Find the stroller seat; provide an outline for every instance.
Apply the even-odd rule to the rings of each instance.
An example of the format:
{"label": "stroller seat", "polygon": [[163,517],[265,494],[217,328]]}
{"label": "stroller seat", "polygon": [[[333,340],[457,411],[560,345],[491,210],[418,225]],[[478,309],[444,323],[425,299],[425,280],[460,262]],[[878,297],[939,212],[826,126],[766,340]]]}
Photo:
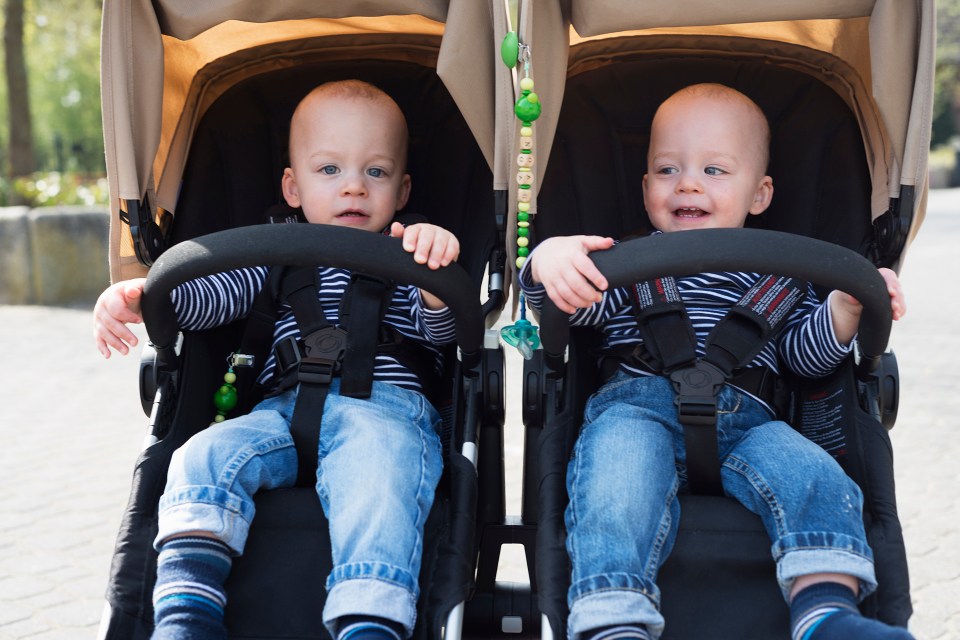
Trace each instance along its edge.
{"label": "stroller seat", "polygon": [[[476,299],[475,330],[480,332],[479,288],[488,255],[495,241],[490,171],[471,133],[433,68],[406,61],[361,60],[332,62],[319,59],[246,79],[224,92],[206,112],[193,135],[178,202],[168,234],[174,249],[208,234],[266,222],[266,212],[282,201],[279,182],[284,168],[290,115],[302,96],[321,82],[355,77],[379,86],[398,102],[409,123],[410,139],[408,167],[414,187],[405,213],[415,213],[454,232],[461,240],[460,266],[469,280],[462,292]],[[138,460],[130,500],[117,544],[108,593],[111,614],[105,621],[104,638],[148,638],[152,627],[151,599],[157,559],[152,547],[157,528],[157,506],[171,453],[211,421],[212,393],[223,378],[226,357],[241,343],[245,321],[211,330],[184,333],[175,372],[160,383],[161,399],[152,420],[155,441]],[[326,638],[321,617],[325,596],[324,582],[331,565],[327,524],[312,486],[261,492],[255,498],[257,512],[243,556],[236,559],[227,584],[226,624],[233,638]],[[468,597],[473,577],[473,524],[477,479],[472,464],[459,453],[467,430],[476,431],[476,417],[462,407],[475,390],[473,364],[464,358],[445,385],[444,418],[445,471],[426,528],[416,638],[440,637],[449,611]],[[143,398],[145,409],[152,404],[160,365],[148,360],[142,376],[148,383]],[[260,398],[249,395],[241,400],[248,409]],[[456,158],[456,170],[438,158]]]}
{"label": "stroller seat", "polygon": [[[732,53],[704,55],[650,51],[621,56],[612,64],[590,66],[568,78],[546,174],[538,199],[539,215],[532,226],[536,241],[557,235],[594,234],[616,237],[646,236],[653,230],[644,212],[641,178],[645,172],[650,123],[659,104],[676,90],[693,83],[714,82],[732,86],[754,99],[769,118],[772,139],[769,172],[776,192],[769,210],[758,216],[749,216],[748,226],[824,240],[873,259],[876,255],[870,205],[871,183],[858,123],[847,104],[832,89],[811,75],[750,56]],[[763,638],[789,635],[789,612],[777,586],[769,539],[759,518],[730,498],[683,494],[678,538],[658,577],[666,626],[664,638],[706,637],[707,629],[723,629],[727,637]],[[588,396],[600,385],[595,349],[600,346],[596,331],[571,328],[566,363],[563,359],[563,340],[551,354],[551,326],[543,317],[544,362],[528,362],[527,373],[543,381],[542,396],[559,398],[555,406],[545,406],[539,445],[539,503],[537,547],[537,575],[541,608],[556,637],[565,636],[570,567],[566,552],[563,514],[567,500],[564,484],[567,463]],[[806,400],[822,392],[842,394],[845,404],[841,464],[865,491],[867,535],[876,553],[880,591],[862,604],[866,614],[905,626],[910,610],[905,556],[893,493],[889,440],[875,407],[857,402],[861,388],[850,363],[826,380],[815,383],[790,380],[791,419],[801,422]],[[896,368],[889,353],[883,366]]]}

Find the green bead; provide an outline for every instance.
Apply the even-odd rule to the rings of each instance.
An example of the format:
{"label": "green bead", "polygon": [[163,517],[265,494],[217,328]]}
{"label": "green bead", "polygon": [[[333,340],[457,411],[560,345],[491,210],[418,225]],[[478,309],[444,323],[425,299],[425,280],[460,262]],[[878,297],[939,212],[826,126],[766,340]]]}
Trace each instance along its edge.
{"label": "green bead", "polygon": [[517,232],[518,237],[527,237],[529,234],[529,229],[527,228],[522,227],[518,227]]}
{"label": "green bead", "polygon": [[232,371],[228,371],[224,376],[224,381],[232,386],[236,382],[237,378],[236,374]]}
{"label": "green bead", "polygon": [[530,92],[526,97],[528,101],[535,104],[539,104],[539,95],[533,92]]}
{"label": "green bead", "polygon": [[530,251],[529,247],[519,247],[517,250],[519,256],[524,257],[528,256]]}
{"label": "green bead", "polygon": [[516,261],[516,265],[518,269],[523,267],[523,265],[526,259],[526,257],[518,257]]}
{"label": "green bead", "polygon": [[519,43],[517,33],[513,31],[509,31],[503,38],[500,51],[501,57],[505,65],[509,68],[514,68],[517,63],[519,55]]}
{"label": "green bead", "polygon": [[530,189],[531,187],[530,185],[526,184],[522,184],[517,186],[521,189]]}
{"label": "green bead", "polygon": [[526,123],[534,121],[540,116],[542,108],[537,98],[530,100],[530,95],[536,96],[534,94],[525,95],[518,100],[515,106],[515,115]]}
{"label": "green bead", "polygon": [[219,411],[224,412],[230,411],[237,405],[238,401],[237,389],[232,384],[223,384],[217,391],[214,396],[214,404]]}
{"label": "green bead", "polygon": [[517,214],[517,217],[518,221],[528,221],[529,219],[529,213],[524,211],[522,211]]}
{"label": "green bead", "polygon": [[517,243],[518,247],[523,248],[527,247],[529,243],[529,238],[525,237],[518,237],[517,239]]}
{"label": "green bead", "polygon": [[213,422],[215,423],[219,423],[224,422],[226,418],[224,414],[218,414],[214,417]]}

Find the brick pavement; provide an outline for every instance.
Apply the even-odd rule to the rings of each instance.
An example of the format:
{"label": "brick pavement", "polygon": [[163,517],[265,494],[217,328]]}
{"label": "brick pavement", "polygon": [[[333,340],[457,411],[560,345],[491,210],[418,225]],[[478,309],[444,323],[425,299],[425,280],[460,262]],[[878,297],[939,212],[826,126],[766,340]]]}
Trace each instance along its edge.
{"label": "brick pavement", "polygon": [[[96,637],[112,550],[146,421],[140,409],[136,385],[137,356],[103,361],[92,347],[89,309],[0,306],[0,350],[3,366],[0,388],[0,455],[0,639],[71,640]],[[898,423],[892,433],[897,465],[898,496],[911,569],[915,614],[910,627],[920,640],[947,640],[960,637],[960,480],[958,420],[960,404],[955,368],[960,359],[960,333],[951,331],[960,312],[960,298],[939,296],[960,239],[960,190],[933,191],[927,220],[908,254],[902,274],[910,308],[908,316],[894,328],[891,344],[898,356],[902,379],[902,397]],[[511,399],[507,451],[510,505],[519,503],[520,419]],[[508,384],[519,380],[519,357],[510,354]]]}

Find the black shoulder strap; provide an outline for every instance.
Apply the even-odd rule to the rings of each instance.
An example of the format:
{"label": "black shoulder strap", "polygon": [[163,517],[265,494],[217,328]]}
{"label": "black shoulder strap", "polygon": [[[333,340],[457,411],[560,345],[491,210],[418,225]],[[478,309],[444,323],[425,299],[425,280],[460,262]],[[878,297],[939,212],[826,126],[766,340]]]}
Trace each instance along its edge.
{"label": "black shoulder strap", "polygon": [[238,407],[238,413],[243,414],[248,413],[254,406],[254,384],[259,373],[269,356],[272,345],[277,315],[277,302],[279,298],[279,288],[283,273],[283,267],[271,267],[260,291],[254,301],[253,306],[247,320],[238,353],[250,357],[246,362],[249,366],[238,368],[236,373],[238,380],[237,385],[241,406]]}
{"label": "black shoulder strap", "polygon": [[805,284],[793,278],[774,276],[764,276],[743,295],[740,300],[717,324],[707,338],[705,360],[715,365],[729,378],[734,369],[747,366],[781,328],[797,304],[804,298],[806,291]]}
{"label": "black shoulder strap", "polygon": [[631,298],[638,329],[648,352],[654,361],[649,364],[667,375],[677,369],[693,365],[696,360],[696,337],[674,278],[664,277],[635,284],[630,290]]}

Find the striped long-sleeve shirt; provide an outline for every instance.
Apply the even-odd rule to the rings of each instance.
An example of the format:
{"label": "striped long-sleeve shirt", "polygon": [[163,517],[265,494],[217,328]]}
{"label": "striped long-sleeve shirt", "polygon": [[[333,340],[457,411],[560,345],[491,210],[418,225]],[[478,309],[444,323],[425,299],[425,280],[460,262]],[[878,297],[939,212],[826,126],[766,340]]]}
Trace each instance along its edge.
{"label": "striped long-sleeve shirt", "polygon": [[[808,284],[806,295],[793,311],[780,332],[769,341],[751,363],[750,367],[767,366],[779,374],[781,361],[796,374],[808,378],[821,377],[831,372],[849,353],[851,347],[839,343],[833,330],[830,308],[828,302],[820,303],[813,289]],[[697,337],[697,353],[699,357],[705,356],[705,341],[711,330],[760,278],[761,274],[745,272],[716,272],[676,278],[676,283]],[[602,300],[587,308],[577,310],[571,317],[571,325],[598,327],[604,336],[605,346],[616,347],[642,343],[631,304],[629,291],[624,287],[605,291]],[[541,309],[545,294],[544,286],[532,284],[528,260],[521,272],[520,285],[533,309]],[[623,364],[621,369],[634,375],[650,375],[643,370]]]}
{"label": "striped long-sleeve shirt", "polygon": [[[227,324],[247,316],[267,277],[269,267],[255,267],[219,273],[187,282],[172,291],[172,298],[181,329],[204,330]],[[405,337],[417,341],[435,353],[439,367],[440,351],[434,346],[452,343],[455,339],[455,328],[452,314],[449,309],[431,310],[424,306],[418,288],[408,285],[397,285],[383,321]],[[344,269],[319,267],[320,283],[318,295],[324,314],[332,326],[338,323],[340,302],[350,281],[350,272]],[[377,353],[373,379],[417,391],[422,391],[421,382],[414,372],[390,355]],[[279,307],[273,337],[273,346],[290,337],[299,339],[300,333],[290,305],[284,302]],[[272,350],[257,381],[269,387],[278,382],[275,378],[276,361]]]}

